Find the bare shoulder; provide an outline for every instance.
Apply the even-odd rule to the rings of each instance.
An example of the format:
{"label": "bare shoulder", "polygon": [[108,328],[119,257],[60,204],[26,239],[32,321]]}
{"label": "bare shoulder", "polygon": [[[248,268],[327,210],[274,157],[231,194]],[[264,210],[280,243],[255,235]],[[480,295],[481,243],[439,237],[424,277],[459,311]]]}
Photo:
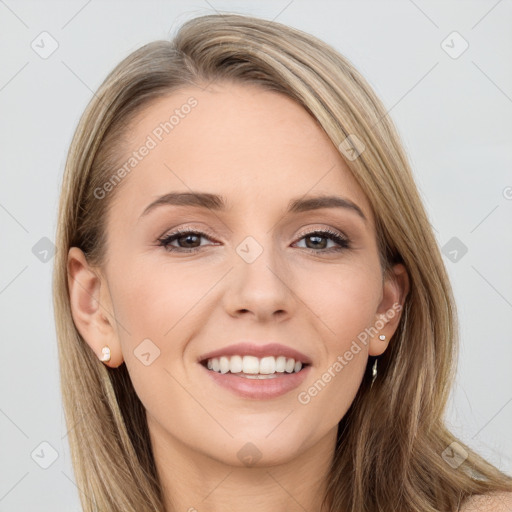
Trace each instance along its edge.
{"label": "bare shoulder", "polygon": [[473,496],[467,500],[460,510],[460,512],[512,512],[512,492],[501,492],[499,493],[493,493],[482,495]]}

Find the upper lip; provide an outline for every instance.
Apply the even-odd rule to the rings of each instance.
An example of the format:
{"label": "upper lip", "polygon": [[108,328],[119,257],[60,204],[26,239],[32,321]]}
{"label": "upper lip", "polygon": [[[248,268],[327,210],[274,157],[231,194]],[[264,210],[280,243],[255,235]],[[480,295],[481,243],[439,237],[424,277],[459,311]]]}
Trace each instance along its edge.
{"label": "upper lip", "polygon": [[209,359],[222,356],[239,355],[243,357],[244,355],[254,356],[260,358],[267,356],[272,356],[276,357],[280,356],[284,356],[288,358],[292,358],[296,361],[300,361],[305,364],[311,364],[312,362],[308,356],[288,346],[276,343],[260,344],[243,342],[241,343],[233,344],[214,351],[209,352],[200,356],[197,362],[202,362]]}

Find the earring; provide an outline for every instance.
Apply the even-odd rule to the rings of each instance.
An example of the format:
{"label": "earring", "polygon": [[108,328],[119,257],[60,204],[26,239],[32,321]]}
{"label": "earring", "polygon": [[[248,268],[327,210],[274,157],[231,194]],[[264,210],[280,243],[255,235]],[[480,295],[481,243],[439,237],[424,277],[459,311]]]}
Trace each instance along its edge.
{"label": "earring", "polygon": [[377,376],[377,366],[378,360],[376,359],[373,365],[372,370],[372,377],[371,386],[373,386],[373,384]]}
{"label": "earring", "polygon": [[100,359],[102,362],[106,362],[110,361],[111,358],[110,349],[108,346],[104,346],[102,349],[102,355],[100,358]]}
{"label": "earring", "polygon": [[379,339],[383,341],[387,338],[386,337],[385,335],[379,335]]}

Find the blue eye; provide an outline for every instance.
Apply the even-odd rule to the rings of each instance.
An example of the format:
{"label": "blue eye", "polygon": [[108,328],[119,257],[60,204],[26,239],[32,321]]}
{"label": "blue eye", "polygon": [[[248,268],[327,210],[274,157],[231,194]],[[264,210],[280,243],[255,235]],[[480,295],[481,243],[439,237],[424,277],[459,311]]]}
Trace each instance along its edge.
{"label": "blue eye", "polygon": [[[306,248],[315,252],[319,252],[323,253],[328,252],[339,251],[350,248],[350,243],[349,239],[333,231],[327,230],[320,230],[316,231],[310,232],[302,236],[301,240],[305,239],[305,240],[309,239],[314,242],[313,244],[313,248],[307,246],[306,242]],[[320,241],[323,239],[332,241],[339,245],[337,247],[324,248],[324,244]],[[321,250],[317,251],[314,246],[315,246]]]}
{"label": "blue eye", "polygon": [[[201,247],[201,237],[211,241],[213,239],[207,234],[201,231],[185,230],[178,230],[158,240],[160,246],[164,247],[169,252],[192,253],[199,251]],[[328,230],[317,230],[302,235],[299,240],[308,239],[312,242],[313,247],[308,247],[306,242],[305,250],[315,253],[324,253],[337,252],[350,248],[350,242],[348,238],[336,232]],[[321,239],[330,240],[338,246],[327,248]],[[170,245],[175,241],[179,244],[184,244],[185,246]]]}

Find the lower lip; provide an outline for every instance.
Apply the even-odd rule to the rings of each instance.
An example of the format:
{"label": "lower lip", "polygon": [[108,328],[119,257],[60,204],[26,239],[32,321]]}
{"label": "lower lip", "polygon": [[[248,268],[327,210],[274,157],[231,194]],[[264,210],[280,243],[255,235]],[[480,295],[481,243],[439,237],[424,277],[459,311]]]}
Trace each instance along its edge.
{"label": "lower lip", "polygon": [[221,386],[242,397],[246,398],[264,400],[278,397],[287,393],[298,387],[305,379],[309,373],[311,366],[309,365],[305,367],[296,373],[278,373],[276,378],[262,379],[254,379],[236,376],[228,372],[224,374],[209,370],[202,365],[200,366],[206,371],[215,382]]}

